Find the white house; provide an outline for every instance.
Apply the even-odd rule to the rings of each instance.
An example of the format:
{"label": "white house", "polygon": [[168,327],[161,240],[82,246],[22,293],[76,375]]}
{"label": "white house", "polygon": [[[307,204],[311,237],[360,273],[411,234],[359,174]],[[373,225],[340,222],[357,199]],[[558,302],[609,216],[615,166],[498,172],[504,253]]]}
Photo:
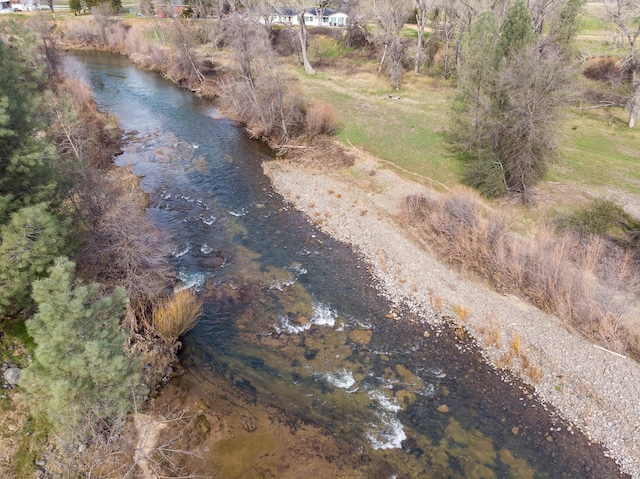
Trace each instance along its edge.
{"label": "white house", "polygon": [[[314,7],[305,9],[304,19],[306,26],[315,26],[338,27],[347,25],[348,15],[344,12],[339,10],[325,9],[321,13],[320,9]],[[266,24],[274,24],[299,25],[297,11],[292,8],[287,7],[274,9],[268,14],[264,15],[260,18],[260,22]]]}
{"label": "white house", "polygon": [[314,7],[306,10],[305,15],[304,14],[306,24],[312,26],[325,26],[329,27],[342,26],[346,26],[347,24],[348,15],[344,12],[339,10],[325,9],[321,9]]}

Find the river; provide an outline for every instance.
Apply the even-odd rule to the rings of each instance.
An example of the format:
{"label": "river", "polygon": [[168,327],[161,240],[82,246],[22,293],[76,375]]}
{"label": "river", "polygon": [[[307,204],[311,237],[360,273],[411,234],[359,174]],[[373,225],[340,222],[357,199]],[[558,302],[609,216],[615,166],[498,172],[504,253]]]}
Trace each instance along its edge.
{"label": "river", "polygon": [[[100,107],[116,116],[127,140],[125,153],[116,160],[142,177],[141,185],[153,201],[148,211],[174,247],[172,256],[179,275],[179,287],[195,286],[206,300],[205,314],[197,327],[183,339],[182,364],[203,384],[225,381],[227,391],[235,389],[252,403],[276,409],[293,424],[311,424],[349,445],[378,465],[361,477],[400,478],[611,478],[622,477],[611,459],[537,399],[531,389],[484,364],[472,340],[451,327],[433,328],[402,311],[395,311],[378,296],[365,265],[348,247],[327,237],[273,191],[261,168],[261,161],[273,161],[261,145],[247,139],[243,131],[221,115],[212,103],[180,90],[156,74],[140,71],[125,58],[106,54],[80,53],[69,56],[92,88]],[[280,477],[276,474],[255,473],[237,472],[212,477]],[[225,460],[240,463],[233,451],[241,448],[225,448]],[[181,381],[179,376],[170,383],[176,391]],[[282,456],[281,463],[293,460]]]}

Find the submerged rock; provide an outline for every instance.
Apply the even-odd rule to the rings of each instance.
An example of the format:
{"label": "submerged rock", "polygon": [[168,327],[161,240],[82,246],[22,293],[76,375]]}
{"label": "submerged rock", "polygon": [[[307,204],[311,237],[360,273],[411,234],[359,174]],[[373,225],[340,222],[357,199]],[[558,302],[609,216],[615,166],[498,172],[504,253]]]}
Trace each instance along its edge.
{"label": "submerged rock", "polygon": [[368,344],[371,340],[373,334],[372,330],[354,330],[349,333],[349,339],[354,342],[360,345],[364,345]]}

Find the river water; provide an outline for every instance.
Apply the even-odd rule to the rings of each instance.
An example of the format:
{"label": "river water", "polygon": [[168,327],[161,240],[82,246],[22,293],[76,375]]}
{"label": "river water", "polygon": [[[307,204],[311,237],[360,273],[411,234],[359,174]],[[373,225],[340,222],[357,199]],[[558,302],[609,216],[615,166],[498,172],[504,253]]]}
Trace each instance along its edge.
{"label": "river water", "polygon": [[260,145],[247,139],[242,130],[222,116],[212,103],[180,90],[154,73],[142,72],[124,58],[107,54],[79,53],[69,57],[90,84],[101,108],[115,115],[126,133],[127,147],[117,163],[133,168],[152,201],[149,212],[174,247],[172,254],[180,279],[176,287],[195,286],[207,300],[205,314],[197,327],[183,339],[182,362],[197,370],[200,379],[222,378],[256,402],[279,408],[287,417],[320,426],[386,464],[384,478],[621,478],[612,460],[537,400],[533,392],[515,380],[504,381],[500,373],[485,365],[471,341],[462,333],[446,326],[434,329],[401,311],[394,311],[378,296],[364,265],[349,248],[324,235],[273,191],[259,165],[271,157]]}

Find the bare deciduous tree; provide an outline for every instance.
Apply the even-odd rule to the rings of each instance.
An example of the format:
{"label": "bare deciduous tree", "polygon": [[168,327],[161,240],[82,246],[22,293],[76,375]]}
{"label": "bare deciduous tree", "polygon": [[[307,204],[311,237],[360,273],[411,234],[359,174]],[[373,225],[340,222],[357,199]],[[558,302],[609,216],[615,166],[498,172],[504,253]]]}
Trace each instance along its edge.
{"label": "bare deciduous tree", "polygon": [[420,66],[423,60],[424,38],[425,28],[429,12],[432,10],[434,4],[434,0],[414,0],[416,11],[416,18],[418,34],[417,45],[417,50],[415,60],[415,67],[414,69],[416,74],[419,72]]}
{"label": "bare deciduous tree", "polygon": [[78,186],[75,199],[88,231],[86,242],[77,259],[77,265],[82,277],[110,287],[123,286],[134,309],[143,305],[164,293],[167,288],[169,279],[173,272],[168,262],[170,246],[159,230],[154,226],[146,215],[147,199],[137,186],[136,178],[122,169],[117,169],[110,172],[88,172]]}
{"label": "bare deciduous tree", "polygon": [[306,0],[293,0],[293,2],[285,0],[270,0],[270,6],[275,9],[288,8],[292,8],[295,12],[299,25],[297,29],[303,63],[304,68],[307,74],[311,75],[316,74],[308,58],[308,31],[305,19],[305,14],[309,5]]}
{"label": "bare deciduous tree", "polygon": [[609,2],[603,2],[606,8],[608,20],[613,23],[614,29],[614,35],[616,42],[625,53],[623,60],[625,68],[631,73],[631,92],[630,97],[627,103],[627,107],[629,114],[628,126],[632,129],[635,125],[635,121],[640,111],[640,23],[638,20],[640,17],[640,4],[635,0],[613,0]]}
{"label": "bare deciduous tree", "polygon": [[237,73],[235,78],[221,82],[220,94],[223,108],[229,114],[244,124],[253,137],[262,138],[276,144],[286,141],[300,131],[304,124],[304,117],[300,98],[277,64],[273,60],[267,31],[263,25],[245,21],[240,18],[230,18],[226,29],[226,40],[234,49]]}
{"label": "bare deciduous tree", "polygon": [[372,0],[372,13],[374,18],[377,22],[380,30],[378,38],[383,47],[380,63],[380,72],[385,65],[389,72],[394,87],[398,90],[400,89],[402,70],[402,59],[404,52],[403,46],[401,41],[400,32],[410,14],[412,6],[412,0]]}

